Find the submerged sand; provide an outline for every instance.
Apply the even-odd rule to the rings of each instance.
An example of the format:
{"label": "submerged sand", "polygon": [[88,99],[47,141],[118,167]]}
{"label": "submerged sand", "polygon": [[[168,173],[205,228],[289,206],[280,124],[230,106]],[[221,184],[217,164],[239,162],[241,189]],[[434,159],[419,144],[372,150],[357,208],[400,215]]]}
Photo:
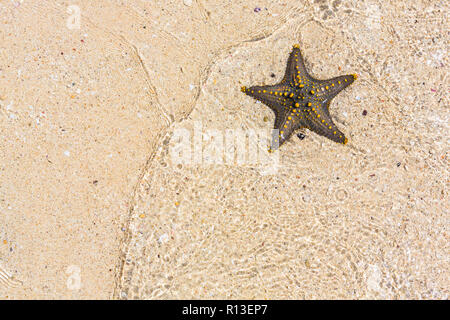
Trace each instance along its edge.
{"label": "submerged sand", "polygon": [[[393,1],[382,5],[376,1],[174,1],[158,4],[140,1],[79,1],[72,8],[64,1],[0,1],[0,62],[0,151],[0,298],[92,299],[245,298],[251,299],[380,298],[449,299],[448,190],[448,4],[444,1]],[[294,136],[276,152],[276,163],[255,159],[251,137],[246,139],[245,157],[241,162],[211,155],[211,136],[224,137],[228,129],[250,133],[271,129],[274,117],[269,108],[240,93],[240,85],[273,84],[282,78],[288,53],[294,43],[299,43],[311,74],[320,79],[357,72],[359,80],[334,99],[329,110],[350,142],[344,147],[306,130],[303,141]],[[185,145],[195,160],[176,163],[174,150]],[[79,29],[75,18],[80,10]]]}

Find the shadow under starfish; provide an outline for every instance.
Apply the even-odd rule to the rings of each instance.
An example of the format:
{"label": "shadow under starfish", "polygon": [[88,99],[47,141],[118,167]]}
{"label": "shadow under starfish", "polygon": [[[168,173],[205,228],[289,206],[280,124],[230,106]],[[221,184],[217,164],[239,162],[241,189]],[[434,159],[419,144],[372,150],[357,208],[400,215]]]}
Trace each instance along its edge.
{"label": "shadow under starfish", "polygon": [[331,118],[329,111],[329,106],[332,99],[340,92],[352,83],[357,79],[356,75],[346,75],[337,77],[327,80],[318,80],[310,76],[307,71],[298,45],[294,45],[291,53],[288,59],[285,74],[281,82],[275,85],[255,86],[248,88],[242,86],[241,90],[248,95],[262,102],[271,108],[274,112],[276,117],[274,126],[275,132],[273,140],[269,151],[274,151],[284,143],[292,134],[296,130],[302,128],[306,128],[335,142],[344,144],[348,141],[344,134],[338,129]]}

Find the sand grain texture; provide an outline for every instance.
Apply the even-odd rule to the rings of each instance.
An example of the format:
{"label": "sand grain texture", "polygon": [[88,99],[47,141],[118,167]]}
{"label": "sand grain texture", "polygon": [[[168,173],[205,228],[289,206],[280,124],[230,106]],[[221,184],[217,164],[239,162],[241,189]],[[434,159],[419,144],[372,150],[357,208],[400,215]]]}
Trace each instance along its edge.
{"label": "sand grain texture", "polygon": [[[303,299],[308,298],[425,298],[449,299],[448,197],[448,4],[443,1],[253,1],[170,1],[160,5],[146,1],[76,1],[81,11],[81,29],[67,29],[67,2],[0,1],[0,60],[0,132],[2,157],[0,161],[0,232],[1,298],[114,298],[118,299],[215,298]],[[280,166],[272,173],[255,164],[174,164],[170,152],[178,142],[175,134],[184,128],[192,133],[201,122],[204,132],[211,129],[224,133],[228,129],[259,130],[272,128],[274,116],[266,106],[257,103],[240,92],[240,86],[275,83],[281,79],[292,44],[299,43],[311,74],[320,79],[355,72],[359,80],[334,99],[330,111],[350,142],[344,147],[307,131],[302,142],[294,136],[278,152]],[[11,278],[19,286],[4,285]]]}

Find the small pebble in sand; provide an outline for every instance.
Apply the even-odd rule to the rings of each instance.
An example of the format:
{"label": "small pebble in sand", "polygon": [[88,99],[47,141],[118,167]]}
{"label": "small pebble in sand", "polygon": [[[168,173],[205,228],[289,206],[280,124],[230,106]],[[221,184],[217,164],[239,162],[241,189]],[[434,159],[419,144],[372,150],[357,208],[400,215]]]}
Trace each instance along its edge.
{"label": "small pebble in sand", "polygon": [[183,3],[187,6],[191,7],[192,5],[192,0],[183,0]]}
{"label": "small pebble in sand", "polygon": [[169,237],[166,232],[165,234],[161,235],[158,240],[159,243],[164,243],[168,241],[169,239]]}
{"label": "small pebble in sand", "polygon": [[70,156],[70,152],[66,150],[65,152],[64,150],[64,155],[68,157]]}
{"label": "small pebble in sand", "polygon": [[362,115],[365,116],[367,115],[367,110],[363,110]]}
{"label": "small pebble in sand", "polygon": [[254,12],[258,13],[259,12],[261,11],[261,8],[257,7],[255,9],[254,7]]}
{"label": "small pebble in sand", "polygon": [[300,140],[303,140],[305,138],[305,134],[301,133],[298,133],[297,136]]}

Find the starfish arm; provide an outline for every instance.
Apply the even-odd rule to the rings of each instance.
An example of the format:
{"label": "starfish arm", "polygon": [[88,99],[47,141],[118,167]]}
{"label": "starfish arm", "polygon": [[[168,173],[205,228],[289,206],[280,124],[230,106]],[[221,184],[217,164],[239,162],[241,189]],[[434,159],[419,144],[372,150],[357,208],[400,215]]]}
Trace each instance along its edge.
{"label": "starfish arm", "polygon": [[340,76],[327,80],[316,80],[316,95],[317,99],[325,100],[329,101],[333,98],[340,92],[350,85],[357,79],[357,75],[343,75],[345,76]]}
{"label": "starfish arm", "polygon": [[347,139],[343,133],[339,130],[333,121],[330,115],[329,110],[329,106],[330,102],[328,101],[314,107],[309,111],[304,113],[305,115],[305,120],[304,124],[308,129],[333,141],[338,143],[347,144]]}
{"label": "starfish arm", "polygon": [[274,112],[281,112],[292,105],[292,100],[288,98],[291,93],[291,89],[288,85],[282,84],[276,84],[278,85],[264,86],[255,86],[248,88],[242,86],[241,91],[252,97],[257,100],[262,102],[271,108]]}
{"label": "starfish arm", "polygon": [[288,140],[295,130],[301,127],[302,123],[301,124],[301,119],[299,115],[291,112],[282,112],[276,114],[275,124],[274,125],[274,129],[278,131],[274,137],[274,140],[271,147],[272,150],[275,150],[283,144],[287,140]]}
{"label": "starfish arm", "polygon": [[308,73],[300,50],[298,45],[294,45],[287,62],[287,65],[284,77],[281,83],[286,83],[292,86],[297,86],[308,81],[312,80],[311,76]]}

